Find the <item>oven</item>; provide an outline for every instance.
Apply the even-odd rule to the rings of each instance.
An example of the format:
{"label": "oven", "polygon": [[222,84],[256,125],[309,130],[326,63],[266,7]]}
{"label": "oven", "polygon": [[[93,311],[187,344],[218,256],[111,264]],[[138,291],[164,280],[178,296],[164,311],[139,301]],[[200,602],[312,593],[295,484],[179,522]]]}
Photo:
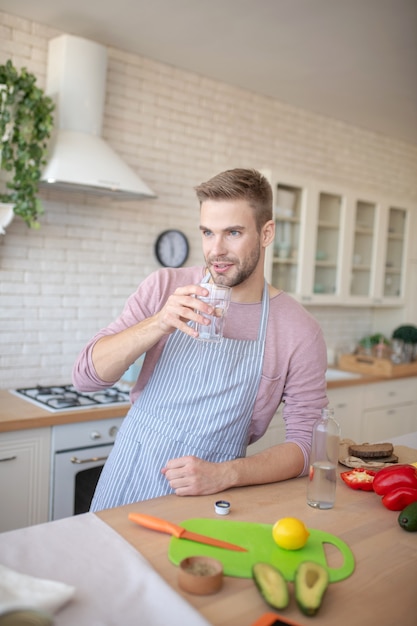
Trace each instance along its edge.
{"label": "oven", "polygon": [[110,388],[93,392],[79,392],[71,385],[34,386],[10,391],[16,395],[52,413],[63,414],[108,406],[117,407],[116,412],[117,417],[96,420],[59,424],[59,415],[57,415],[56,425],[52,426],[51,463],[49,520],[54,520],[88,512],[100,474],[113,446],[119,428],[130,407],[129,388],[119,384]]}
{"label": "oven", "polygon": [[52,441],[50,510],[50,520],[55,520],[83,513],[88,512],[97,483],[105,462],[111,450],[123,417],[118,418],[106,419],[88,422],[65,424],[52,427]]}

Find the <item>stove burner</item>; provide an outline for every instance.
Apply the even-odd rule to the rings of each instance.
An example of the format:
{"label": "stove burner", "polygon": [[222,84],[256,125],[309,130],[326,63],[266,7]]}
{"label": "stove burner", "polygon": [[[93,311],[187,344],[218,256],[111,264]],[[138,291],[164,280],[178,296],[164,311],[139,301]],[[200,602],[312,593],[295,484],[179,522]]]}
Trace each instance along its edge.
{"label": "stove burner", "polygon": [[105,396],[109,397],[113,396],[117,396],[119,392],[115,389],[114,388],[110,388],[110,389],[105,390],[102,392]]}
{"label": "stove burner", "polygon": [[51,398],[45,400],[46,404],[54,408],[64,408],[76,406],[80,406],[81,404],[79,399],[76,393],[71,393],[67,392],[62,395],[63,396],[55,395]]}
{"label": "stove burner", "polygon": [[92,398],[101,404],[104,403],[112,403],[123,402],[125,397],[122,393],[115,389],[110,389],[102,392],[97,392],[90,394]]}
{"label": "stove burner", "polygon": [[40,386],[39,385],[35,388],[38,390],[38,394],[41,395],[49,395],[57,393],[59,393],[64,388],[60,387],[56,388],[52,387],[48,387]]}

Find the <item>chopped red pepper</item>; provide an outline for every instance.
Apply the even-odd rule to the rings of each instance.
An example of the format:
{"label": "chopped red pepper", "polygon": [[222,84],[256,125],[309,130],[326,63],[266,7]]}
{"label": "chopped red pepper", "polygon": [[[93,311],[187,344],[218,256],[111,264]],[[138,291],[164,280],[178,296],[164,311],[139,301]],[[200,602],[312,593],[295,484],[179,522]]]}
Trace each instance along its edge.
{"label": "chopped red pepper", "polygon": [[376,472],[372,470],[370,470],[363,468],[357,468],[352,470],[340,473],[340,475],[343,481],[351,488],[356,490],[373,491],[373,482]]}

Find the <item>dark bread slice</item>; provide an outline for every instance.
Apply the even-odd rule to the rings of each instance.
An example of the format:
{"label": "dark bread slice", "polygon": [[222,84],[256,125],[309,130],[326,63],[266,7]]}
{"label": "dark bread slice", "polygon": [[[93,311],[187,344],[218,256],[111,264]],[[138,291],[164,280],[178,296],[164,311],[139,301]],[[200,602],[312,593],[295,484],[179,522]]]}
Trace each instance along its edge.
{"label": "dark bread slice", "polygon": [[383,458],[390,457],[393,453],[394,449],[392,443],[382,443],[374,444],[365,443],[361,444],[351,444],[348,449],[349,455],[358,457],[364,459],[370,459]]}

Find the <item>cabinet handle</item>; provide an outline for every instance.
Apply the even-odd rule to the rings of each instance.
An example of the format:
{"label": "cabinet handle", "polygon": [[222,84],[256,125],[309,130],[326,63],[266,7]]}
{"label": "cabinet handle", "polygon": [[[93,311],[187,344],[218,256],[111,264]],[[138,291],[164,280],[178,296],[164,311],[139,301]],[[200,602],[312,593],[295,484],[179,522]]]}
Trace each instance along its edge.
{"label": "cabinet handle", "polygon": [[17,456],[13,456],[9,457],[1,458],[0,461],[1,462],[11,461],[17,459]]}
{"label": "cabinet handle", "polygon": [[109,436],[112,436],[110,437],[115,438],[119,430],[117,426],[114,426],[109,429]]}
{"label": "cabinet handle", "polygon": [[93,457],[85,459],[78,459],[80,458],[74,456],[70,458],[71,463],[76,464],[80,464],[92,462],[102,461],[106,461],[108,457],[107,456],[101,457]]}
{"label": "cabinet handle", "polygon": [[347,404],[345,403],[340,403],[336,405],[336,408],[343,408],[347,406]]}

